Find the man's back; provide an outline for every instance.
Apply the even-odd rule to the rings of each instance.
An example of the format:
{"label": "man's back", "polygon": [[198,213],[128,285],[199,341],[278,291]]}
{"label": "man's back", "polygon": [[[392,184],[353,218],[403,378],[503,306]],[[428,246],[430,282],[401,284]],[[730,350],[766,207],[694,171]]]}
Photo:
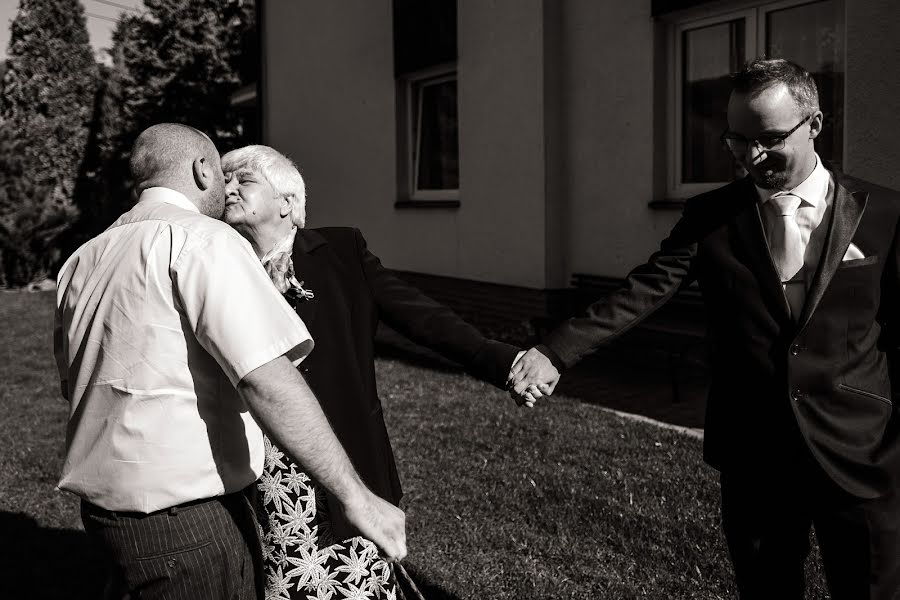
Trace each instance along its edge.
{"label": "man's back", "polygon": [[232,387],[243,374],[237,364],[223,373],[220,332],[239,327],[238,319],[226,319],[228,297],[217,298],[211,281],[231,280],[229,253],[246,251],[252,264],[258,264],[247,243],[223,223],[200,214],[186,198],[163,187],[146,191],[139,203],[102,234],[84,245],[67,261],[59,275],[56,343],[58,368],[71,408],[67,439],[67,456],[59,486],[107,509],[149,512],[198,498],[209,497],[240,489],[255,479],[261,467],[261,433]]}

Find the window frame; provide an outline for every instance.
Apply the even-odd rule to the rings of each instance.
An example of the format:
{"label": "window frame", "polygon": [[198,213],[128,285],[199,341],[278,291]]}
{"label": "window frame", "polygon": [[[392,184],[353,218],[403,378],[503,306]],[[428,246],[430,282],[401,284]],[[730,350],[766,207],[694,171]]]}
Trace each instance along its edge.
{"label": "window frame", "polygon": [[[667,83],[667,126],[668,154],[666,180],[666,193],[668,198],[680,201],[725,185],[730,182],[686,183],[682,181],[683,163],[682,149],[683,143],[683,32],[690,30],[723,23],[741,18],[745,19],[745,55],[748,59],[756,56],[760,50],[765,48],[767,29],[767,15],[772,12],[816,3],[822,0],[781,0],[760,3],[758,0],[754,2],[734,2],[726,4],[717,3],[712,11],[709,7],[697,7],[664,16],[667,23],[668,72]],[[844,11],[844,0],[834,0],[838,11]],[[846,163],[846,135],[841,153],[842,161]],[[840,24],[846,42],[846,30],[845,19]],[[846,43],[844,43],[844,64],[846,70]]]}
{"label": "window frame", "polygon": [[[434,190],[434,189],[418,189],[419,166],[421,139],[421,130],[422,106],[424,94],[420,94],[414,103],[415,88],[418,84],[423,88],[427,85],[455,81],[457,85],[457,111],[458,109],[458,89],[459,81],[456,63],[447,63],[404,74],[399,78],[404,102],[401,109],[403,113],[403,141],[405,169],[404,178],[407,198],[412,201],[434,202],[459,201],[459,188]],[[460,132],[457,126],[457,137]]]}

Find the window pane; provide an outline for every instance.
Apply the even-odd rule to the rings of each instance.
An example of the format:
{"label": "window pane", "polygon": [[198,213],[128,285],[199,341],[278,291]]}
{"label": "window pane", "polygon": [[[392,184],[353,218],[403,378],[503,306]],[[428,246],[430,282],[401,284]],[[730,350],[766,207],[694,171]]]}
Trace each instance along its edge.
{"label": "window pane", "polygon": [[419,141],[416,154],[417,190],[458,190],[458,130],[457,107],[457,84],[455,80],[446,80],[438,82],[424,82],[420,89],[420,112],[418,122]]}
{"label": "window pane", "polygon": [[842,160],[844,75],[842,26],[840,13],[834,1],[828,0],[770,12],[766,19],[766,54],[772,58],[786,58],[806,68],[813,76],[818,88],[821,108],[824,115],[824,128],[815,143],[816,149],[822,158],[831,162],[840,168]]}
{"label": "window pane", "polygon": [[457,0],[393,0],[393,30],[395,75],[407,74],[437,65],[457,61]]}
{"label": "window pane", "polygon": [[731,87],[729,75],[740,68],[745,59],[745,24],[742,18],[705,27],[684,31],[682,40],[683,54],[682,99],[683,103],[682,160],[682,183],[722,182],[731,180],[735,173],[734,162],[730,154],[724,151],[719,141],[719,135],[727,128],[726,109]]}

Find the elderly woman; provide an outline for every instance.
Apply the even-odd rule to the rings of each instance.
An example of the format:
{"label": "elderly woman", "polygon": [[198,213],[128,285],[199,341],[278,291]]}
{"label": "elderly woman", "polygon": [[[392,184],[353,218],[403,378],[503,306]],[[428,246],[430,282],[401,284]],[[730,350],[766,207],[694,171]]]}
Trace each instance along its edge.
{"label": "elderly woman", "polygon": [[[275,284],[305,322],[315,342],[315,348],[300,368],[362,479],[379,496],[397,505],[403,494],[377,394],[374,367],[374,338],[379,319],[417,342],[463,365],[472,374],[503,389],[518,348],[488,339],[451,311],[391,274],[368,249],[360,230],[348,228],[305,229],[305,184],[293,162],[275,150],[265,146],[249,146],[227,153],[221,161],[227,177],[225,220],[249,241]],[[393,598],[396,592],[389,565],[379,559],[373,544],[355,535],[322,490],[271,443],[267,442],[266,468],[259,484],[268,598],[359,597]]]}

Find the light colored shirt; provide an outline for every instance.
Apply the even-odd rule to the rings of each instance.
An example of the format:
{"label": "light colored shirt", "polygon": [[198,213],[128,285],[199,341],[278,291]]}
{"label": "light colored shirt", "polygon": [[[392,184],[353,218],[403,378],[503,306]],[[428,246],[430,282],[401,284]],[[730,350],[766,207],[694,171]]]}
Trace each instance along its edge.
{"label": "light colored shirt", "polygon": [[58,486],[108,510],[147,512],[240,490],[261,475],[264,457],[263,435],[234,388],[248,373],[285,353],[296,365],[313,347],[306,326],[273,287],[249,244],[228,225],[203,215],[185,196],[164,187],[145,190],[136,206],[102,234],[80,247],[63,266],[58,277],[55,352],[63,390],[70,404],[65,461]]}
{"label": "light colored shirt", "polygon": [[820,227],[823,223],[827,224],[833,202],[833,182],[831,174],[824,166],[816,153],[816,165],[810,175],[796,187],[790,190],[773,190],[756,187],[760,201],[760,214],[767,240],[771,237],[770,233],[779,217],[777,211],[769,201],[774,195],[789,194],[799,197],[801,201],[794,218],[801,233],[801,240],[804,250],[804,266],[795,278],[783,284],[788,304],[801,307],[819,262],[827,235],[827,227]]}

